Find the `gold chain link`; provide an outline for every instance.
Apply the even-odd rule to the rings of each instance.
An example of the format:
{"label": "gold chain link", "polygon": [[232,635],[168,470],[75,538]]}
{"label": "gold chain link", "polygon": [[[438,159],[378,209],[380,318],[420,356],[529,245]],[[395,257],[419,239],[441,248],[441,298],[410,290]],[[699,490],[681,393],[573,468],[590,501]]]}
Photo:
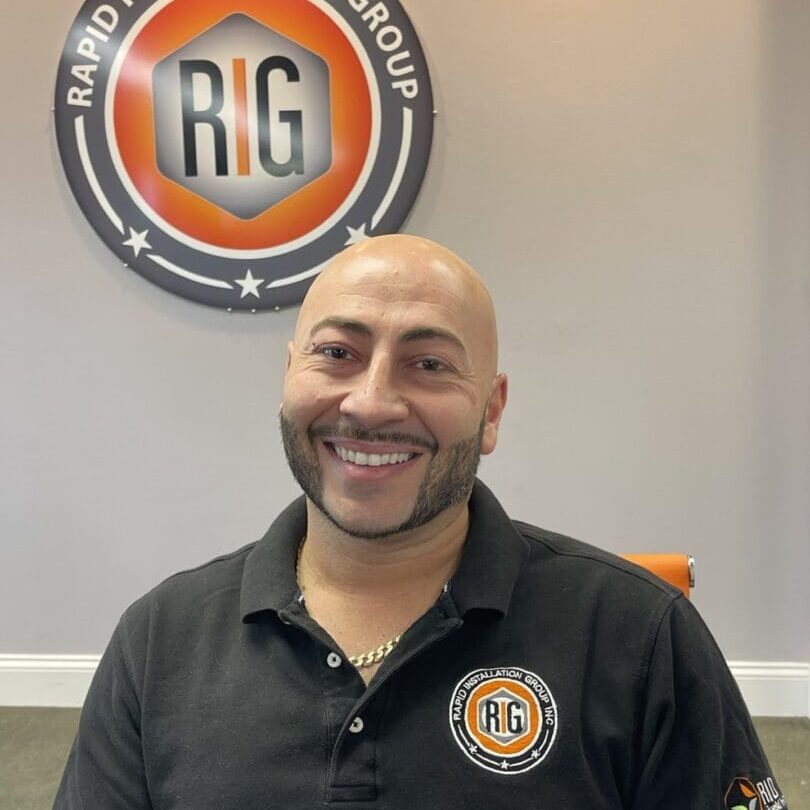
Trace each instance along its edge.
{"label": "gold chain link", "polygon": [[379,663],[390,654],[393,649],[400,640],[400,635],[390,639],[376,648],[364,654],[356,656],[350,656],[349,661],[358,669],[368,667]]}

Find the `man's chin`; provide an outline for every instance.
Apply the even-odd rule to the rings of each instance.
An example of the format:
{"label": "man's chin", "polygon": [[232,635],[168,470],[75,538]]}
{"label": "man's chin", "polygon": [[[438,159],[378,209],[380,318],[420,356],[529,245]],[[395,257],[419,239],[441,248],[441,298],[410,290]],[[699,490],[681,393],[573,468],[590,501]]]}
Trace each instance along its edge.
{"label": "man's chin", "polygon": [[390,510],[385,511],[384,516],[374,516],[368,506],[351,508],[344,506],[332,505],[328,503],[315,504],[325,517],[336,527],[349,536],[364,539],[376,539],[400,533],[410,515],[404,514],[399,521],[392,522]]}

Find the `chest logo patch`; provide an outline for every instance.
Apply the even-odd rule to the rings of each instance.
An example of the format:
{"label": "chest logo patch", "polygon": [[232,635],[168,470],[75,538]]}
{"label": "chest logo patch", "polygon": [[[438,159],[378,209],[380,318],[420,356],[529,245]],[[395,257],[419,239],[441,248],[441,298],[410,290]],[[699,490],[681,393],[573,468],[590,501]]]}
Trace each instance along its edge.
{"label": "chest logo patch", "polygon": [[450,725],[455,739],[462,751],[478,766],[493,772],[506,775],[525,772],[539,764],[549,752],[556,736],[558,721],[557,707],[552,694],[542,679],[534,673],[517,667],[476,669],[463,677],[455,687],[450,701],[449,714]]}

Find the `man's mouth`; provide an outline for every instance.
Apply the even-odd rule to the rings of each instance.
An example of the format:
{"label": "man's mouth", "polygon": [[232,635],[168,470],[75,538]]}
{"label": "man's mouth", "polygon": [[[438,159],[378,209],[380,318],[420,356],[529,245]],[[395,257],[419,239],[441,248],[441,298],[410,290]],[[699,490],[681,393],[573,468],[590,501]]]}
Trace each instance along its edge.
{"label": "man's mouth", "polygon": [[325,442],[326,446],[334,452],[337,457],[344,461],[360,466],[371,466],[375,467],[405,463],[416,457],[419,453],[407,452],[393,452],[375,453],[352,450],[330,442]]}

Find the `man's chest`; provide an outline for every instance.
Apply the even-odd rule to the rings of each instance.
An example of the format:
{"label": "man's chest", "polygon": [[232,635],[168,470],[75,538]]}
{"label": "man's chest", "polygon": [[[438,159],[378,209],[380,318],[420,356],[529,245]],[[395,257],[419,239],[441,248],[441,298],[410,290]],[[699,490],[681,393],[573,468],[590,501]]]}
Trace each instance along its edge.
{"label": "man's chest", "polygon": [[593,666],[583,645],[485,626],[452,626],[438,619],[404,641],[368,689],[351,665],[319,639],[291,630],[282,636],[261,636],[223,651],[211,660],[198,660],[162,673],[175,682],[156,693],[166,696],[145,705],[142,733],[149,790],[156,810],[297,807],[328,805],[392,809],[436,806],[438,797],[443,808],[622,807],[621,792],[630,765],[632,698],[620,671],[611,685]]}

